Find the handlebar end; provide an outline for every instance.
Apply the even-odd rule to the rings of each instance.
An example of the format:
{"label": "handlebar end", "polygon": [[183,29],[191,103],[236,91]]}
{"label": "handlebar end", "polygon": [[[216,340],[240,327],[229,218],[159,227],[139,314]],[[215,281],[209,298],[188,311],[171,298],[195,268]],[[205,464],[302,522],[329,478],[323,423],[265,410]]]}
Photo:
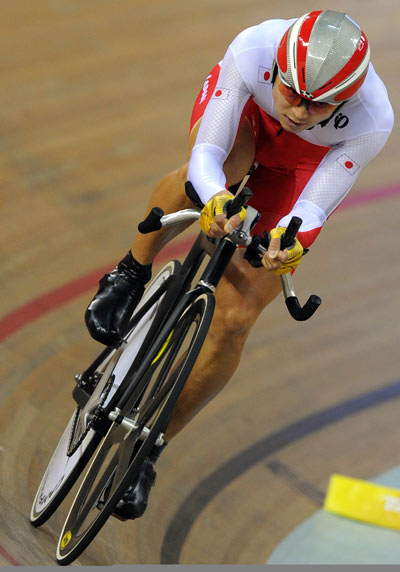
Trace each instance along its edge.
{"label": "handlebar end", "polygon": [[138,229],[140,233],[144,234],[156,231],[162,228],[161,218],[164,216],[164,212],[161,208],[157,207],[153,207],[151,211],[143,221],[138,224]]}
{"label": "handlebar end", "polygon": [[290,221],[289,224],[281,238],[281,249],[283,250],[292,246],[295,242],[296,235],[302,223],[302,219],[296,216],[293,216]]}
{"label": "handlebar end", "polygon": [[285,299],[285,302],[291,316],[297,321],[304,321],[309,319],[315,312],[321,304],[322,302],[321,298],[317,295],[311,295],[303,307],[301,307],[298,298],[295,296],[290,296]]}

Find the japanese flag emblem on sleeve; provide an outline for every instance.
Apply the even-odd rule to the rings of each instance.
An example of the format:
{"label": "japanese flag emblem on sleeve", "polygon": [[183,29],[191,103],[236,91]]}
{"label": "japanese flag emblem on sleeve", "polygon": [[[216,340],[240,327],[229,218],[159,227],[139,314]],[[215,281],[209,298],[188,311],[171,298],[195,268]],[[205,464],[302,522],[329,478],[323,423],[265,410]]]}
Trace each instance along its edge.
{"label": "japanese flag emblem on sleeve", "polygon": [[360,169],[360,165],[359,165],[350,157],[346,154],[344,152],[337,160],[338,163],[352,176]]}
{"label": "japanese flag emblem on sleeve", "polygon": [[230,92],[230,90],[226,88],[219,87],[217,86],[211,98],[223,100],[227,100],[229,96]]}
{"label": "japanese flag emblem on sleeve", "polygon": [[272,77],[272,73],[270,69],[260,66],[258,68],[258,80],[257,78],[258,83],[271,83]]}

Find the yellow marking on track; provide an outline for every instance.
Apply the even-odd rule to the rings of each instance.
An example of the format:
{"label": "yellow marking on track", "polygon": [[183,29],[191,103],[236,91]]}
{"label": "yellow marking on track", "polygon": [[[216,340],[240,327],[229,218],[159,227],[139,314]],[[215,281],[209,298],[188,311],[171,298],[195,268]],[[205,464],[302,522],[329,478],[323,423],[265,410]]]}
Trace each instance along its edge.
{"label": "yellow marking on track", "polygon": [[329,512],[345,517],[392,529],[400,530],[400,490],[391,488],[357,479],[335,474],[331,476],[324,505],[324,509]]}

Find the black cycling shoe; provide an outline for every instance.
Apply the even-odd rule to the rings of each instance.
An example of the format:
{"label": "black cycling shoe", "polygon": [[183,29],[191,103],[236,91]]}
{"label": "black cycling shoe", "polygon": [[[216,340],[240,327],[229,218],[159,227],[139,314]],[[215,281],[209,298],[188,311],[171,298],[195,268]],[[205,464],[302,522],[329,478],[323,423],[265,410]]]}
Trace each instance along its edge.
{"label": "black cycling shoe", "polygon": [[105,275],[99,282],[99,289],[85,312],[85,320],[87,328],[94,339],[108,346],[114,346],[118,344],[126,330],[133,311],[143,295],[145,285],[151,278],[151,265],[142,265],[136,261],[129,251],[112,272]]}
{"label": "black cycling shoe", "polygon": [[124,521],[130,519],[140,518],[146,510],[148,502],[148,499],[151,489],[155,485],[156,474],[152,463],[147,457],[143,463],[137,480],[133,484],[129,486],[123,496],[114,509],[112,516]]}
{"label": "black cycling shoe", "polygon": [[123,496],[114,509],[112,516],[124,521],[130,519],[140,518],[146,510],[148,502],[148,498],[152,487],[154,486],[156,478],[156,473],[153,466],[164,448],[167,446],[165,442],[161,447],[154,445],[148,457],[146,457],[140,469],[139,475],[135,480],[133,484],[129,486]]}

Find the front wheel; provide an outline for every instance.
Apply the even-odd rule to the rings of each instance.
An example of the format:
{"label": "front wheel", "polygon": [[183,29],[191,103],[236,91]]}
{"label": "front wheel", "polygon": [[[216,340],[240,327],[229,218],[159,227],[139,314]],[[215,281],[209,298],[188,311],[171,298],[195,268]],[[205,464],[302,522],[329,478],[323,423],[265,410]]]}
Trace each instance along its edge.
{"label": "front wheel", "polygon": [[61,533],[57,549],[57,560],[59,564],[67,565],[83,552],[99,531],[111,514],[115,506],[127,488],[135,479],[145,458],[155,444],[161,444],[169,421],[179,396],[189,376],[201,349],[211,322],[215,304],[213,296],[207,293],[196,297],[180,315],[172,316],[148,351],[146,357],[146,367],[142,368],[140,378],[133,379],[131,383],[131,395],[122,409],[115,413],[113,423],[100,445],[75,498]]}

